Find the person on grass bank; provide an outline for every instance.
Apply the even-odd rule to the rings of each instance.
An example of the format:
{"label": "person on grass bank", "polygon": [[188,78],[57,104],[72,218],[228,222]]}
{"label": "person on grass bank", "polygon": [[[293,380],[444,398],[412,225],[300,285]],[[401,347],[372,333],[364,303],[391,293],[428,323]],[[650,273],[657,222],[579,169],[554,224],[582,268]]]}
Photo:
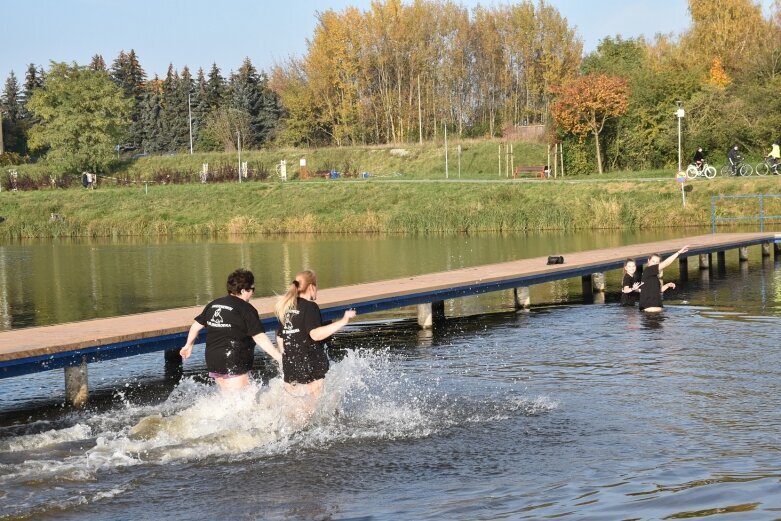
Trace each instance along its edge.
{"label": "person on grass bank", "polygon": [[328,357],[321,343],[345,326],[356,314],[355,310],[346,310],[343,316],[340,320],[324,325],[322,319],[319,306],[315,302],[317,295],[317,281],[315,273],[308,269],[297,274],[286,293],[278,301],[274,309],[280,325],[277,331],[277,345],[282,354],[282,366],[284,385],[287,392],[295,397],[319,398],[329,366]]}
{"label": "person on grass bank", "polygon": [[622,283],[621,298],[620,302],[622,306],[634,306],[637,302],[638,296],[641,292],[642,283],[638,279],[636,264],[635,260],[631,258],[625,259]]}
{"label": "person on grass bank", "polygon": [[226,286],[229,295],[217,299],[207,304],[191,325],[186,343],[179,353],[185,360],[191,355],[194,343],[202,329],[207,328],[205,353],[206,363],[209,374],[222,390],[232,390],[244,388],[249,384],[249,373],[253,366],[254,348],[256,344],[281,365],[283,356],[264,332],[257,310],[249,302],[254,293],[254,276],[250,270],[238,269],[229,275]]}
{"label": "person on grass bank", "polygon": [[677,258],[688,251],[688,246],[685,246],[677,252],[662,261],[660,254],[654,254],[649,257],[647,266],[643,271],[641,280],[642,288],[640,292],[639,303],[639,308],[641,311],[654,312],[662,311],[663,307],[662,298],[662,294],[665,290],[675,288],[675,284],[671,283],[663,284],[660,278],[660,274],[663,269],[668,266]]}

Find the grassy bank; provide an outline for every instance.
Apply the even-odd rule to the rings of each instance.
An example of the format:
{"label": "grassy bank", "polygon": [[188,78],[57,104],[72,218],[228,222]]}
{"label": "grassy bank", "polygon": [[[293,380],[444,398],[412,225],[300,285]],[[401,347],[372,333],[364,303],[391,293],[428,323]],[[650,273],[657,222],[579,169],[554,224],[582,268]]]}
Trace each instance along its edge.
{"label": "grassy bank", "polygon": [[[682,209],[680,187],[673,180],[637,182],[609,180],[599,182],[553,181],[513,183],[455,182],[395,182],[379,180],[344,182],[319,181],[304,183],[257,182],[225,184],[152,186],[146,195],[143,188],[103,188],[93,191],[72,189],[0,193],[0,215],[7,219],[0,226],[0,237],[7,239],[28,237],[162,235],[207,235],[256,233],[335,232],[392,232],[427,233],[494,230],[533,231],[547,229],[633,229],[674,226],[701,226],[710,224],[710,195],[774,193],[779,192],[779,178],[697,180],[687,198],[687,208]],[[756,215],[758,203],[747,200],[732,200],[720,203],[720,215]],[[781,215],[781,200],[765,201],[765,213]],[[51,214],[57,214],[62,220],[51,220]]]}

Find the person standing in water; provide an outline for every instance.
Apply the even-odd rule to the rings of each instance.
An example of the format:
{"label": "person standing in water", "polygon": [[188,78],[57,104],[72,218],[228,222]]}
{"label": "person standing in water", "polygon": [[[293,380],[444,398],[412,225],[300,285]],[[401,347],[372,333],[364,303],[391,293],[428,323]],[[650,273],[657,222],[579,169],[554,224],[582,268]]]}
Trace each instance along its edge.
{"label": "person standing in water", "polygon": [[637,277],[636,263],[634,259],[628,257],[624,264],[624,270],[622,282],[621,298],[620,302],[622,306],[634,306],[637,302],[638,295],[641,293],[642,282],[639,281]]}
{"label": "person standing in water", "polygon": [[243,388],[249,384],[249,373],[253,366],[254,348],[256,344],[281,365],[282,359],[281,354],[265,333],[257,311],[249,302],[255,292],[254,276],[250,270],[238,269],[229,275],[226,286],[229,295],[217,299],[207,304],[191,325],[185,346],[181,348],[180,354],[184,360],[191,355],[194,343],[203,327],[207,329],[205,356],[209,376],[215,380],[221,390],[231,390]]}
{"label": "person standing in water", "polygon": [[343,316],[340,320],[324,325],[322,319],[319,306],[314,302],[317,297],[317,282],[315,273],[308,269],[297,274],[285,295],[280,298],[275,307],[276,315],[280,324],[277,330],[277,345],[282,354],[282,366],[285,389],[292,395],[318,398],[322,390],[325,376],[329,368],[329,361],[324,349],[320,343],[344,327],[356,314],[355,310],[346,310]]}
{"label": "person standing in water", "polygon": [[670,283],[662,285],[660,278],[660,272],[682,254],[688,252],[688,246],[685,246],[662,262],[660,254],[654,254],[649,257],[647,266],[643,271],[641,280],[642,286],[639,299],[639,308],[641,311],[654,312],[658,312],[663,309],[662,294],[664,290],[675,287],[675,283]]}

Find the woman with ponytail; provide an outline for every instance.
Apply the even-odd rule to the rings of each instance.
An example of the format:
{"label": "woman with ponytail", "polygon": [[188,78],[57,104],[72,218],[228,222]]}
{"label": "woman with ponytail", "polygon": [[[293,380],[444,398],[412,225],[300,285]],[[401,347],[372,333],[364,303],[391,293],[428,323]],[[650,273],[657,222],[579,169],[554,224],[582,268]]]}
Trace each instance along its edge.
{"label": "woman with ponytail", "polygon": [[344,327],[356,314],[355,310],[347,310],[340,320],[323,325],[319,306],[314,302],[317,297],[317,282],[315,273],[308,269],[297,274],[285,294],[280,298],[275,307],[276,314],[280,325],[277,331],[277,343],[282,355],[282,367],[286,390],[292,394],[319,397],[329,365],[328,359],[324,349],[320,343]]}

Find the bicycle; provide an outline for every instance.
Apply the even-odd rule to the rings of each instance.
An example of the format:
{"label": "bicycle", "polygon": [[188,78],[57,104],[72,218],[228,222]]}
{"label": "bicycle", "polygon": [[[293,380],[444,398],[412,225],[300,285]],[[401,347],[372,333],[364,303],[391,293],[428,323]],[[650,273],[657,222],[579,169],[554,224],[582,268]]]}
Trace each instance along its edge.
{"label": "bicycle", "polygon": [[752,165],[740,161],[733,165],[731,164],[725,164],[721,169],[721,175],[726,177],[727,176],[735,175],[746,176],[750,176],[753,171]]}
{"label": "bicycle", "polygon": [[697,177],[702,176],[712,180],[716,175],[716,169],[705,162],[703,162],[700,168],[694,164],[690,164],[687,168],[685,173],[688,179],[693,179]]}
{"label": "bicycle", "polygon": [[714,178],[717,172],[715,168],[707,164],[707,162],[703,162],[701,166],[697,166],[696,164],[690,164],[687,168],[685,172],[688,179],[693,179],[701,176],[710,179]]}
{"label": "bicycle", "polygon": [[778,168],[779,164],[774,161],[772,157],[766,157],[764,161],[757,164],[755,168],[755,172],[760,176],[764,176],[771,172],[775,175],[779,174]]}

